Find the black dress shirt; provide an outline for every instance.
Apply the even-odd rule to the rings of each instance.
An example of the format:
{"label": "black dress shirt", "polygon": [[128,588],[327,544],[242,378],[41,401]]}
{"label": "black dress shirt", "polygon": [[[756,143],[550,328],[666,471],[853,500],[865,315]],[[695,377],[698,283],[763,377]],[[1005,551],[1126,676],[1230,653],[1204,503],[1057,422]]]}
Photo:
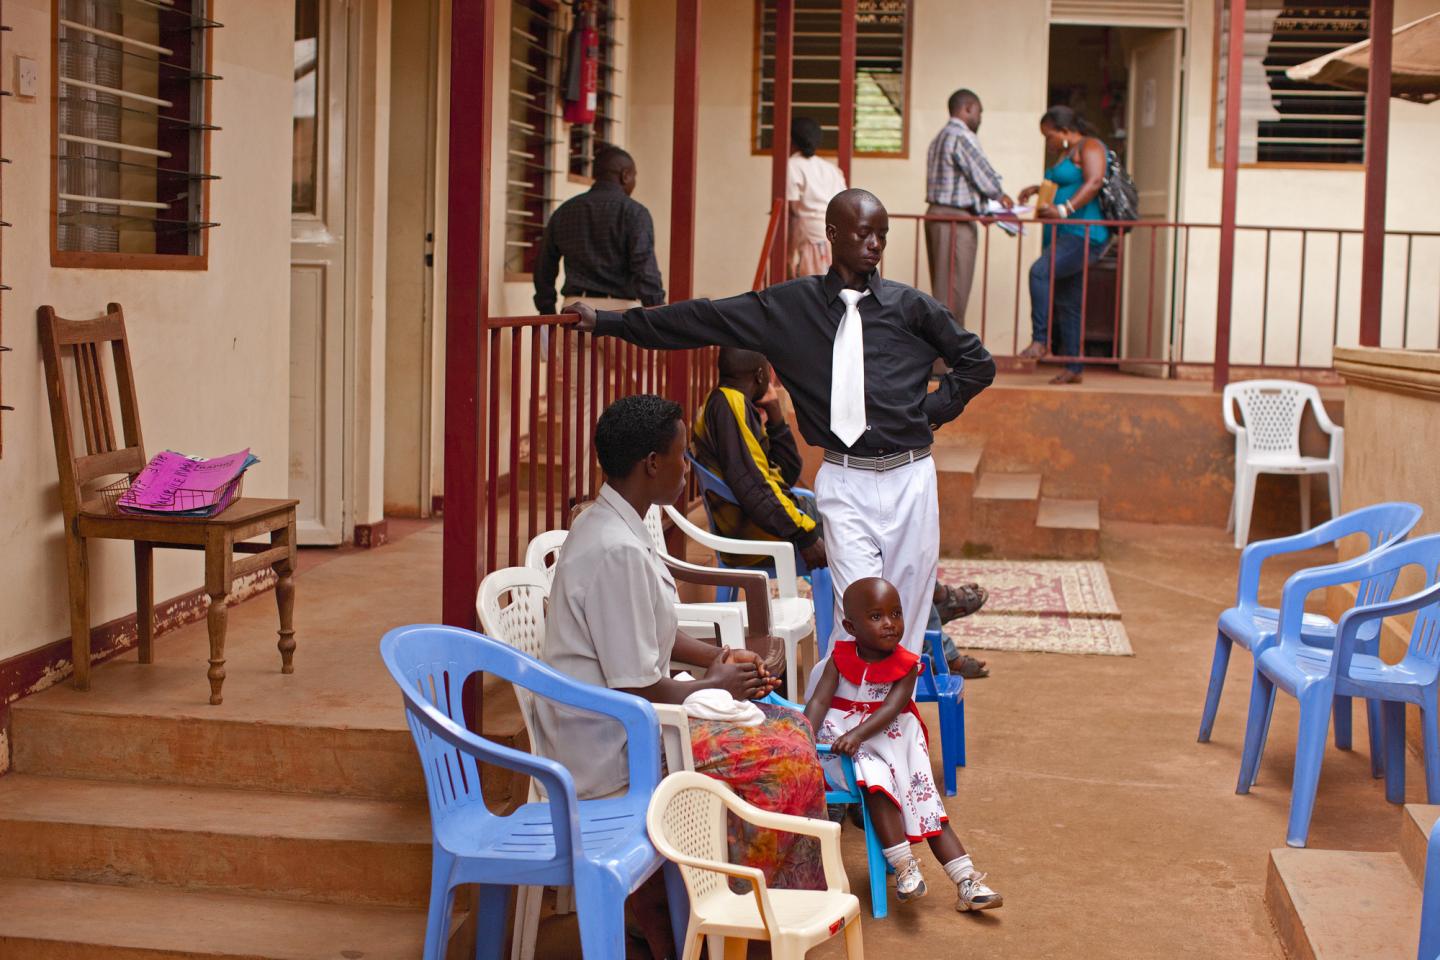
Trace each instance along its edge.
{"label": "black dress shirt", "polygon": [[556,313],[555,283],[561,258],[565,261],[566,280],[562,293],[568,296],[600,296],[636,300],[648,306],[664,303],[665,295],[654,251],[654,229],[651,215],[643,205],[629,197],[618,183],[598,180],[590,190],[569,200],[554,211],[544,229],[539,254],[534,268],[535,304],[540,314]]}
{"label": "black dress shirt", "polygon": [[[833,267],[827,275],[799,278],[763,290],[716,301],[699,299],[646,310],[638,308],[624,312],[598,311],[596,333],[616,336],[647,348],[676,349],[715,345],[739,347],[764,353],[793,398],[801,433],[810,444],[832,451],[863,456],[877,456],[925,447],[933,441],[933,429],[956,418],[968,402],[994,380],[995,363],[976,335],[960,328],[949,311],[927,294],[872,273],[867,283],[871,294],[858,303],[863,332],[867,428],[855,445],[848,447],[830,431],[831,368],[834,339],[846,308],[839,294],[844,284]],[[938,357],[952,367],[933,392],[928,390],[931,368]]]}

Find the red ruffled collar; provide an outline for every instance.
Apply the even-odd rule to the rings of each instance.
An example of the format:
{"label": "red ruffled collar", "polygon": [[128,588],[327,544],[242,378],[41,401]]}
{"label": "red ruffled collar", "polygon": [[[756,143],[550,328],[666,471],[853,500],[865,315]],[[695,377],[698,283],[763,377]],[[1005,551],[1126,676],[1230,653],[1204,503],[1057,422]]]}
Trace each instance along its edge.
{"label": "red ruffled collar", "polygon": [[832,654],[832,660],[843,677],[857,686],[865,682],[892,683],[908,675],[919,660],[919,655],[902,647],[897,647],[889,656],[879,661],[866,661],[859,656],[856,642],[852,639],[835,642]]}

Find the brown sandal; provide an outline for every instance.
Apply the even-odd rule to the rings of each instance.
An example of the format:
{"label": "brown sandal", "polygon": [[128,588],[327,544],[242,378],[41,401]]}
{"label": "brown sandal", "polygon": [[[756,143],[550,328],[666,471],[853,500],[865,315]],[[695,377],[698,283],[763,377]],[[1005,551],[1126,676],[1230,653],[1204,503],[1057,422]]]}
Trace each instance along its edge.
{"label": "brown sandal", "polygon": [[1045,345],[1039,341],[1032,341],[1030,345],[1025,348],[1018,353],[1017,358],[1038,359],[1044,357],[1048,351]]}
{"label": "brown sandal", "polygon": [[1065,370],[1051,379],[1049,383],[1053,385],[1078,384],[1083,381],[1083,373],[1079,371],[1075,371]]}
{"label": "brown sandal", "polygon": [[947,664],[951,673],[956,674],[966,679],[981,679],[990,675],[986,664],[969,655],[961,654]]}
{"label": "brown sandal", "polygon": [[964,617],[972,615],[983,607],[988,598],[988,591],[976,583],[965,583],[957,587],[942,583],[943,597],[936,605],[942,624]]}

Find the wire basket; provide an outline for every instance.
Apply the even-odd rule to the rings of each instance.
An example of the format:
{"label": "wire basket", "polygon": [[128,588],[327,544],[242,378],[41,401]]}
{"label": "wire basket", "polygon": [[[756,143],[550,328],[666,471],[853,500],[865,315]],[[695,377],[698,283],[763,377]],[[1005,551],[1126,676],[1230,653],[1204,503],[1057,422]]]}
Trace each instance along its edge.
{"label": "wire basket", "polygon": [[133,480],[129,477],[124,477],[99,489],[97,494],[107,513],[124,513],[134,515],[148,515],[163,516],[173,513],[183,513],[218,505],[217,501],[227,505],[242,496],[243,474],[232,482],[233,492],[227,486],[219,491],[179,488],[173,494],[173,510],[142,509],[136,512],[120,509],[119,500],[130,488]]}

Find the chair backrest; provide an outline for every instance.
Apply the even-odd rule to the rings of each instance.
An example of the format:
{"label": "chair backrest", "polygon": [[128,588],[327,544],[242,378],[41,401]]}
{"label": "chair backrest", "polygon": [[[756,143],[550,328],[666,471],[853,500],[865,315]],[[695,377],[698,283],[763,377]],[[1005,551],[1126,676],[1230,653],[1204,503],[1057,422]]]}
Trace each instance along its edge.
{"label": "chair backrest", "polygon": [[[146,465],[131,359],[121,306],[111,302],[104,317],[90,320],[69,320],[59,317],[51,306],[39,307],[38,320],[60,484],[62,508],[68,521],[81,509],[84,485],[101,477],[124,474],[134,477]],[[72,357],[86,453],[77,455],[71,414],[70,385],[65,371],[67,354]],[[117,436],[102,348],[108,345],[119,400],[121,433]]]}
{"label": "chair backrest", "polygon": [[710,494],[727,503],[738,506],[738,500],[724,480],[710,470],[687,450],[686,456],[701,491],[701,500],[706,513],[708,525],[712,534],[720,532],[715,520]]}
{"label": "chair backrest", "polygon": [[560,553],[569,531],[564,529],[540,532],[531,540],[526,550],[525,561],[526,566],[544,573],[548,583],[553,581],[555,567],[558,562]]}
{"label": "chair backrest", "polygon": [[[1342,515],[1322,525],[1316,532],[1323,531],[1322,538],[1323,542],[1335,542],[1347,536],[1362,535],[1368,540],[1367,552],[1374,552],[1402,542],[1420,521],[1423,511],[1419,504],[1394,502],[1367,506]],[[1382,602],[1391,596],[1400,568],[1380,565],[1377,573],[1358,582],[1356,605],[1361,606]]]}
{"label": "chair backrest", "polygon": [[[537,660],[542,660],[550,577],[544,572],[526,566],[506,568],[492,572],[483,579],[477,594],[476,609],[482,629],[489,635]],[[514,689],[533,744],[535,740],[533,702],[529,691],[518,687]]]}
{"label": "chair backrest", "polygon": [[1253,452],[1282,456],[1299,456],[1300,425],[1307,403],[1322,404],[1318,391],[1313,385],[1285,380],[1253,380],[1226,384],[1223,393],[1223,401],[1227,408],[1233,403],[1238,404],[1247,436],[1248,449]]}
{"label": "chair backrest", "polygon": [[724,876],[718,873],[684,865],[682,858],[692,858],[722,863],[728,861],[726,807],[720,791],[729,789],[718,780],[693,772],[679,772],[666,777],[652,798],[647,819],[652,842],[661,855],[679,864],[692,904],[721,889],[725,882]]}
{"label": "chair backrest", "polygon": [[1424,878],[1419,943],[1417,960],[1440,960],[1440,821],[1430,831]]}
{"label": "chair backrest", "polygon": [[666,545],[661,510],[659,506],[652,505],[644,516],[644,524],[655,548],[662,556],[670,556]]}
{"label": "chair backrest", "polygon": [[[404,697],[409,724],[422,760],[432,814],[436,818],[458,807],[484,803],[477,760],[526,774],[539,781],[552,804],[562,804],[564,818],[579,817],[569,802],[575,797],[573,779],[565,768],[553,760],[526,754],[466,731],[462,692],[466,681],[477,672],[490,673],[547,700],[619,720],[628,742],[629,792],[648,798],[659,781],[660,757],[658,722],[652,706],[634,695],[593,686],[567,676],[493,638],[451,626],[412,625],[389,630],[380,641],[382,658]],[[556,833],[557,847],[564,848],[571,840]],[[577,828],[574,839],[578,852],[578,819],[573,820]]]}

